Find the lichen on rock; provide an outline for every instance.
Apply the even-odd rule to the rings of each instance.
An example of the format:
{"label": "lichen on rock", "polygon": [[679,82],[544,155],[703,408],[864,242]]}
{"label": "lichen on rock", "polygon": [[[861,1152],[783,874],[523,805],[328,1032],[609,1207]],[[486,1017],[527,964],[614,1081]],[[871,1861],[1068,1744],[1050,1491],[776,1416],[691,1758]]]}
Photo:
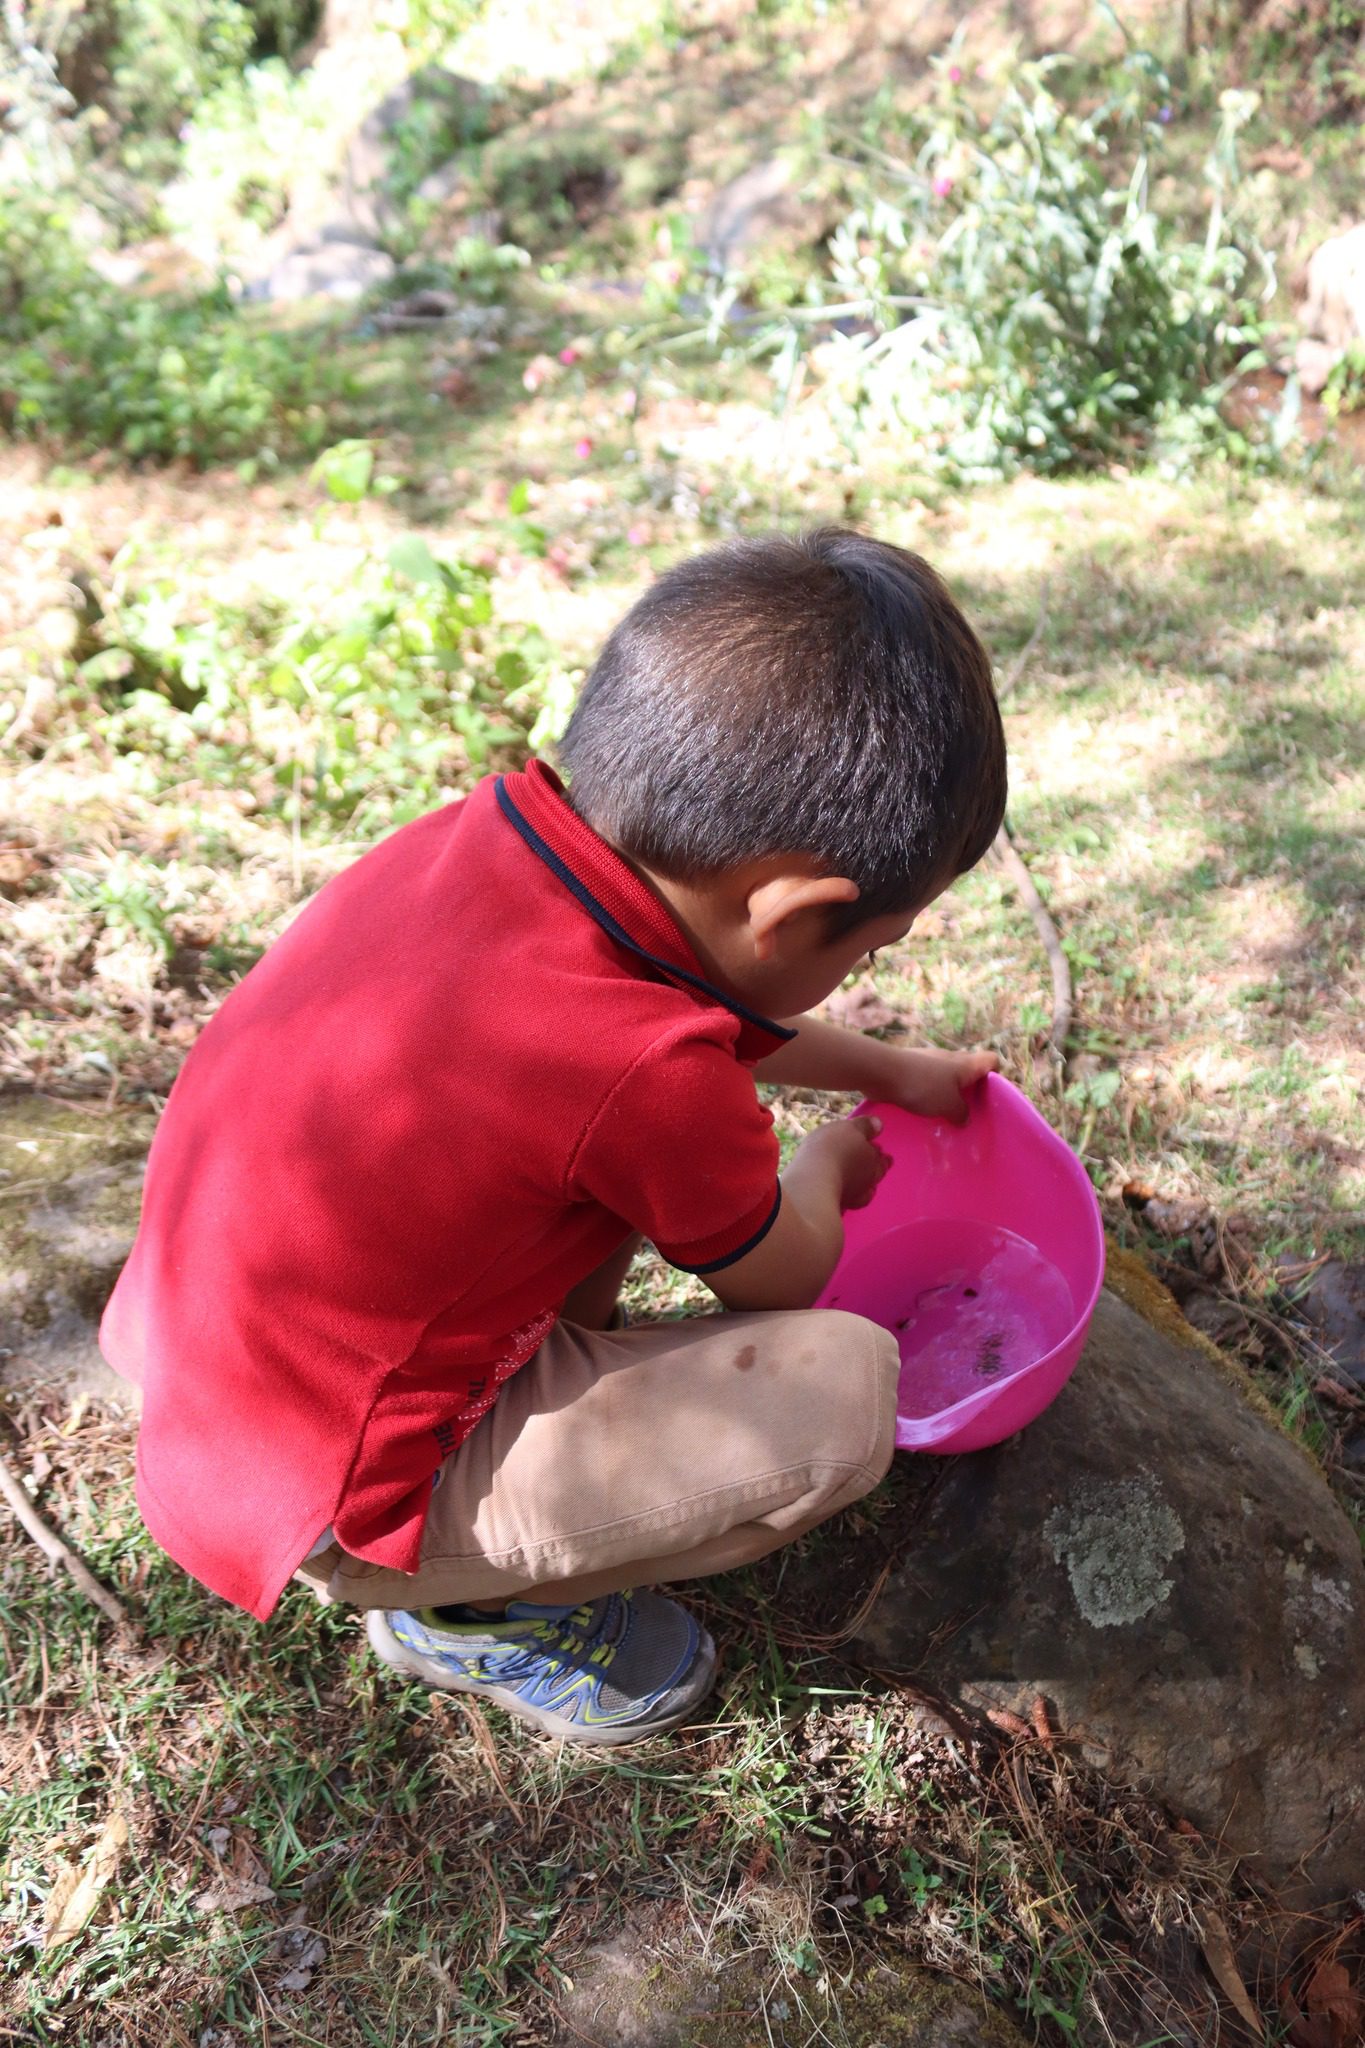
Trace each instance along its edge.
{"label": "lichen on rock", "polygon": [[1064,1563],[1075,1601],[1083,1618],[1096,1628],[1118,1626],[1143,1619],[1171,1593],[1173,1581],[1164,1574],[1167,1563],[1185,1547],[1184,1530],[1153,1479],[1136,1478],[1115,1482],[1082,1482],[1068,1501],[1053,1510],[1043,1528],[1056,1562]]}

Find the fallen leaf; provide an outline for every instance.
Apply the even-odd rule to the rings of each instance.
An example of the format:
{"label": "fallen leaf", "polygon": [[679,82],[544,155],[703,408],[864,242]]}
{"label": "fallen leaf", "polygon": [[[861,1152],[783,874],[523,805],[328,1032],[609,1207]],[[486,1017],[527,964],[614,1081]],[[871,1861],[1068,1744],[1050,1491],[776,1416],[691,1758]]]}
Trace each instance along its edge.
{"label": "fallen leaf", "polygon": [[68,1415],[59,1428],[58,1434],[64,1438],[72,1436],[79,1427],[89,1406],[91,1398],[89,1392],[81,1392],[74,1398]]}
{"label": "fallen leaf", "polygon": [[233,1836],[230,1862],[232,1875],[241,1882],[268,1886],[269,1874],[248,1833],[240,1830]]}
{"label": "fallen leaf", "polygon": [[1210,1909],[1205,1909],[1198,1921],[1199,1936],[1205,1960],[1219,1987],[1259,2043],[1264,2037],[1263,2023],[1241,1977],[1227,1928],[1220,1916]]}
{"label": "fallen leaf", "polygon": [[40,863],[26,848],[11,847],[0,847],[0,894],[16,894],[39,869]]}
{"label": "fallen leaf", "polygon": [[275,1896],[273,1888],[266,1883],[238,1878],[226,1873],[220,1880],[195,1897],[195,1910],[202,1913],[217,1911],[232,1913],[272,1900]]}
{"label": "fallen leaf", "polygon": [[1330,2048],[1356,2048],[1361,2038],[1362,2021],[1365,2017],[1365,2003],[1353,1984],[1348,1970],[1339,1961],[1326,1959],[1318,1965],[1306,1987],[1305,2000],[1310,2018],[1325,2021],[1329,2031]]}
{"label": "fallen leaf", "polygon": [[1311,166],[1301,151],[1290,145],[1272,144],[1261,150],[1248,160],[1252,169],[1268,169],[1278,174],[1299,178],[1311,175]]}
{"label": "fallen leaf", "polygon": [[278,1988],[283,1991],[302,1991],[308,1987],[315,1972],[325,1957],[325,1943],[319,1936],[309,1935],[305,1939],[294,1960],[291,1968],[278,1978]]}
{"label": "fallen leaf", "polygon": [[[1352,1412],[1365,1412],[1365,1400],[1353,1390],[1324,1375],[1315,1379],[1311,1391],[1332,1404]],[[34,1462],[36,1473],[36,1458]]]}
{"label": "fallen leaf", "polygon": [[70,1865],[64,1867],[48,1898],[45,1919],[44,1947],[51,1948],[79,1934],[93,1916],[101,1894],[114,1875],[130,1837],[127,1818],[117,1810],[108,1816],[97,1840],[79,1870]]}
{"label": "fallen leaf", "polygon": [[[1287,2038],[1290,2048],[1335,2048],[1329,2022],[1322,2016],[1308,2018],[1299,2013],[1292,2019]],[[1281,2016],[1292,2017],[1286,2008]]]}
{"label": "fallen leaf", "polygon": [[1332,2048],[1327,2022],[1320,2019],[1309,2020],[1296,2003],[1289,1979],[1285,1977],[1277,1988],[1281,2021],[1287,2029],[1285,2038],[1291,2048]]}
{"label": "fallen leaf", "polygon": [[882,1030],[902,1022],[901,1015],[884,1001],[871,981],[864,978],[849,989],[837,991],[827,999],[824,1008],[829,1019],[850,1029],[869,1031]]}

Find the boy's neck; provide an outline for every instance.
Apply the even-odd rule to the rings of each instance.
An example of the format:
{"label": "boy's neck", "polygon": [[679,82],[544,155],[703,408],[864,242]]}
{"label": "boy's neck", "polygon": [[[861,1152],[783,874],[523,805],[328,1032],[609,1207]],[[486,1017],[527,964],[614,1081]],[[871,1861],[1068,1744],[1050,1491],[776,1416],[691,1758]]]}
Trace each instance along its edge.
{"label": "boy's neck", "polygon": [[712,887],[701,889],[659,875],[637,861],[615,849],[639,880],[659,899],[685,937],[707,980],[733,999],[751,1002],[748,990],[735,984],[736,952],[733,916],[717,903],[717,891]]}

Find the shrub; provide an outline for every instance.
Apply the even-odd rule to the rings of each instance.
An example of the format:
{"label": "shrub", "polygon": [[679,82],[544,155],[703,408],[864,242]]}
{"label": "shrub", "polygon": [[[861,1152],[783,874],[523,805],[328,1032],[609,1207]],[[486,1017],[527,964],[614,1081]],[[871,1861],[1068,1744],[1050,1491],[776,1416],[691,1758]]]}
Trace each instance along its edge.
{"label": "shrub", "polygon": [[136,297],[112,287],[93,270],[75,242],[61,205],[0,192],[0,422],[15,437],[50,440],[86,450],[109,449],[135,460],[185,458],[201,465],[243,457],[267,461],[314,450],[329,436],[329,410],[346,392],[345,374],[333,357],[297,336],[275,333],[243,318],[222,287],[187,298]]}
{"label": "shrub", "polygon": [[207,95],[246,64],[256,35],[251,12],[237,0],[93,0],[93,4],[69,13],[59,52],[61,77],[81,106],[98,105],[117,125],[122,159],[135,172],[156,176],[173,168],[177,131],[185,116]]}
{"label": "shrub", "polygon": [[[538,629],[494,620],[488,572],[463,562],[439,560],[419,536],[408,534],[364,568],[341,608],[338,604],[196,609],[173,580],[139,579],[137,557],[126,553],[100,597],[99,650],[81,665],[78,687],[100,693],[104,736],[120,753],[145,758],[150,776],[173,780],[191,767],[196,778],[250,791],[258,807],[327,833],[341,826],[362,837],[419,814],[495,760],[516,761],[562,724],[573,684]],[[364,443],[349,443],[327,453],[318,470],[332,495],[348,502],[364,495],[371,482]]]}
{"label": "shrub", "polygon": [[1222,391],[1257,344],[1261,306],[1274,286],[1269,261],[1235,221],[1236,134],[1256,103],[1250,95],[1224,94],[1219,138],[1205,171],[1213,196],[1200,236],[1158,215],[1150,197],[1170,108],[1167,81],[1152,58],[1133,52],[1114,70],[1104,102],[1087,114],[1070,110],[1051,88],[1067,61],[1056,56],[1024,67],[994,106],[981,112],[955,66],[944,62],[938,102],[916,122],[906,155],[867,148],[851,181],[852,208],[828,243],[826,272],[808,287],[806,303],[759,327],[756,340],[775,354],[784,379],[815,332],[829,399],[852,428],[873,425],[911,438],[918,459],[961,477],[989,477],[1022,467],[1048,471],[1124,458],[1153,445],[1197,447],[1227,436],[1218,411]]}
{"label": "shrub", "polygon": [[326,84],[311,73],[295,75],[281,59],[271,59],[223,81],[200,103],[182,131],[181,173],[162,201],[172,229],[180,234],[211,232],[220,246],[230,247],[240,220],[268,230],[284,215],[291,186],[327,122]]}
{"label": "shrub", "polygon": [[1324,408],[1333,422],[1342,414],[1365,410],[1365,341],[1355,341],[1349,345],[1331,372],[1323,393]]}

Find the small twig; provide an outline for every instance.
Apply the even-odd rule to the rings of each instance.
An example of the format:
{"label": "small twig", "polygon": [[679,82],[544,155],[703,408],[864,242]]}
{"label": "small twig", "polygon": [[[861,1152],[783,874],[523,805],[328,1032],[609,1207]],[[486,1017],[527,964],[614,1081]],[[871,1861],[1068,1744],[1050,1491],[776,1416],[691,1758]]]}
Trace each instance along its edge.
{"label": "small twig", "polygon": [[1040,590],[1038,614],[1032,630],[1023,646],[1016,655],[1002,682],[998,685],[996,693],[998,700],[1002,700],[1010,694],[1018,682],[1045,629],[1048,616],[1048,579],[1044,578]]}
{"label": "small twig", "polygon": [[1048,958],[1052,974],[1053,1014],[1049,1037],[1057,1057],[1063,1058],[1072,1018],[1073,995],[1070,971],[1058,929],[1041,898],[1028,868],[1012,842],[1006,822],[1001,827],[994,843],[994,850],[1013,879],[1032,918]]}
{"label": "small twig", "polygon": [[21,1482],[4,1457],[0,1453],[0,1489],[22,1527],[53,1564],[63,1566],[83,1593],[122,1631],[134,1634],[134,1625],[120,1602],[95,1577],[83,1561],[39,1516]]}
{"label": "small twig", "polygon": [[[1053,1014],[1049,1037],[1057,1059],[1064,1059],[1073,1011],[1073,994],[1070,970],[1057,927],[1043,903],[1026,864],[1014,845],[1007,820],[1003,821],[994,841],[994,850],[1013,879],[1038,931],[1050,964],[1053,989]],[[1013,691],[1044,632],[1048,615],[1048,579],[1041,584],[1037,617],[1032,630],[997,689],[997,698],[1002,701]]]}

